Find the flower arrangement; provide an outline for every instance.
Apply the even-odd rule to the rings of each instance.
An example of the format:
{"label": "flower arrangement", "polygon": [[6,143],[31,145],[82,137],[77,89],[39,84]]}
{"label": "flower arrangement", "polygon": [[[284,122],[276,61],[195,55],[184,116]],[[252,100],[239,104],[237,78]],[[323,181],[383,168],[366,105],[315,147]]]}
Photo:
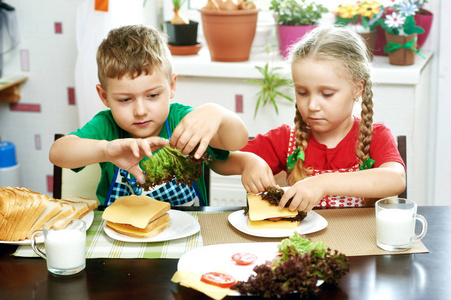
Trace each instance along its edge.
{"label": "flower arrangement", "polygon": [[377,1],[358,1],[351,4],[340,4],[334,11],[335,16],[336,20],[335,24],[344,25],[361,25],[365,31],[369,32],[374,31],[377,25],[377,21],[380,19],[384,12],[383,6]]}
{"label": "flower arrangement", "polygon": [[424,29],[416,25],[415,21],[414,16],[419,10],[418,1],[411,1],[407,0],[405,1],[399,2],[388,8],[384,19],[380,19],[379,23],[386,32],[392,34],[397,35],[401,35],[420,34],[424,32]]}

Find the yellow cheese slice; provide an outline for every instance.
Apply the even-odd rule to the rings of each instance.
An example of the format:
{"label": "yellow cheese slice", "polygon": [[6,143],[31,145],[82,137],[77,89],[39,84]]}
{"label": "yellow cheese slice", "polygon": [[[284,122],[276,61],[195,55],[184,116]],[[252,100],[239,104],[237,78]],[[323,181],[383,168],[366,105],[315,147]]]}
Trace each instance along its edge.
{"label": "yellow cheese slice", "polygon": [[296,230],[300,223],[301,222],[282,221],[275,221],[277,222],[265,220],[257,221],[251,221],[248,217],[247,222],[248,229],[253,230],[266,230],[270,229],[285,230]]}
{"label": "yellow cheese slice", "polygon": [[103,219],[114,223],[129,224],[139,228],[145,228],[152,221],[160,217],[170,209],[170,204],[167,202],[159,201],[147,196],[139,196],[133,195],[131,196],[126,196],[118,198],[115,202],[106,208],[102,216]]}
{"label": "yellow cheese slice", "polygon": [[178,283],[185,287],[192,288],[216,300],[222,299],[228,295],[231,290],[228,288],[222,288],[209,284],[200,281],[201,275],[186,271],[177,271],[170,280],[174,282]]}
{"label": "yellow cheese slice", "polygon": [[257,221],[275,217],[294,217],[299,213],[296,211],[291,211],[287,208],[280,209],[278,206],[271,205],[268,201],[262,200],[260,195],[253,194],[248,192],[247,196],[249,207],[249,218],[253,221]]}

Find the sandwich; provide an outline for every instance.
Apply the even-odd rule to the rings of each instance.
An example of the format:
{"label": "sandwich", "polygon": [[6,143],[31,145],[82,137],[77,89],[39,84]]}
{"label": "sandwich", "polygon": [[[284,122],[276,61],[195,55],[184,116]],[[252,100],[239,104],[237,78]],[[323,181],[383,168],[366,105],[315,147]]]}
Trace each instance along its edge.
{"label": "sandwich", "polygon": [[156,200],[147,196],[139,196],[134,195],[130,196],[119,197],[115,202],[106,208],[102,216],[103,219],[106,220],[106,226],[119,233],[128,236],[140,238],[147,238],[154,237],[160,233],[168,227],[170,223],[170,217],[168,213],[170,209],[170,204],[166,202]]}
{"label": "sandwich", "polygon": [[273,187],[269,187],[266,191],[260,194],[247,193],[248,205],[248,217],[247,222],[248,228],[252,230],[271,229],[280,229],[295,230],[300,224],[301,220],[306,217],[307,213],[295,211],[290,211],[288,207],[291,201],[288,201],[287,205],[282,209],[278,207],[281,198],[284,193],[283,189]]}

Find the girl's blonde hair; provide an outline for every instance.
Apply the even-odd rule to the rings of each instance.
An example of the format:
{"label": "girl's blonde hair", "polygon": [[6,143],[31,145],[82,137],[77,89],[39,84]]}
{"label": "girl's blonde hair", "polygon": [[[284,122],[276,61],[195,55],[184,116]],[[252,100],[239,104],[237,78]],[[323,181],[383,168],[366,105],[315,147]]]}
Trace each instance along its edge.
{"label": "girl's blonde hair", "polygon": [[134,78],[143,74],[152,74],[156,68],[166,73],[170,82],[172,73],[172,65],[171,56],[167,44],[167,40],[165,36],[153,28],[141,25],[130,25],[121,27],[111,30],[108,34],[107,38],[103,40],[98,49],[97,54],[98,77],[101,85],[106,89],[105,83],[107,78],[114,78],[121,79],[124,75],[128,75]]}
{"label": "girl's blonde hair", "polygon": [[[340,27],[331,26],[329,27],[320,27],[316,28],[309,33],[300,41],[294,45],[291,51],[291,59],[292,67],[295,62],[306,57],[312,57],[337,61],[344,65],[354,82],[364,81],[364,90],[362,95],[361,114],[361,121],[359,127],[358,141],[356,149],[359,164],[362,166],[366,158],[369,158],[370,145],[372,138],[373,108],[373,101],[372,82],[370,76],[370,63],[369,54],[365,42],[361,36],[350,30]],[[296,105],[296,114],[294,119],[296,134],[296,147],[303,151],[307,148],[307,144],[309,140],[309,135],[308,126],[300,114]],[[305,168],[302,160],[298,159],[295,167],[291,173],[288,180],[291,185],[298,181],[303,179],[310,175],[313,170]]]}

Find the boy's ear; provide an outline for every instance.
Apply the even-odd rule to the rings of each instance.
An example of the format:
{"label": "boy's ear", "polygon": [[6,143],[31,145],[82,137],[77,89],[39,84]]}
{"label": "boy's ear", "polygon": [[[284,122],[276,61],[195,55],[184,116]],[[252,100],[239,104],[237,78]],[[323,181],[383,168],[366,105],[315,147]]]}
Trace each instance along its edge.
{"label": "boy's ear", "polygon": [[96,87],[97,92],[101,100],[107,108],[108,107],[109,107],[107,99],[107,95],[105,91],[101,85],[99,84],[97,84]]}
{"label": "boy's ear", "polygon": [[170,88],[170,98],[173,98],[175,94],[176,86],[176,82],[178,77],[176,73],[173,73],[171,77]]}

